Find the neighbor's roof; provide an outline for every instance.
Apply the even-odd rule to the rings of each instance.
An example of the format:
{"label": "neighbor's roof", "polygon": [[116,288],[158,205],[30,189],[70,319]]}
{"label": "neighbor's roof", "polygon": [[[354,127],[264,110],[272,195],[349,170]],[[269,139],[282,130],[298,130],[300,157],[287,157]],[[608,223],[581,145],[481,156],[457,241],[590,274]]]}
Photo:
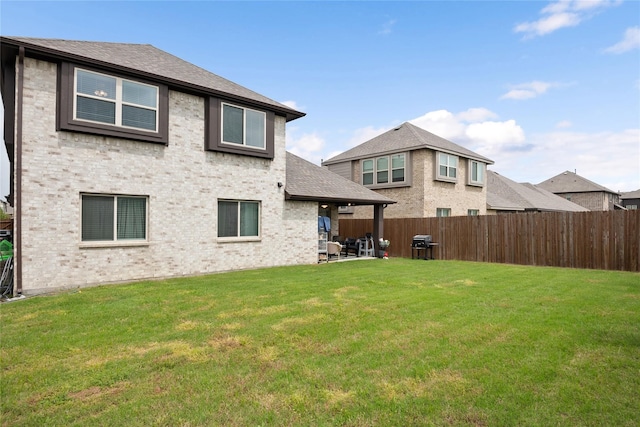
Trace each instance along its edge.
{"label": "neighbor's roof", "polygon": [[629,192],[625,192],[621,193],[621,199],[640,199],[640,189],[637,190]]}
{"label": "neighbor's roof", "polygon": [[332,158],[323,162],[324,165],[365,158],[372,156],[383,155],[398,152],[416,150],[425,148],[457,155],[491,164],[495,162],[461,146],[429,132],[408,122],[406,122],[401,125],[355,147]]}
{"label": "neighbor's roof", "polygon": [[345,205],[349,204],[356,205],[387,204],[397,203],[395,201],[330,171],[305,160],[287,151],[286,156],[286,183],[285,190],[287,199],[294,200],[305,200],[340,204]]}
{"label": "neighbor's roof", "polygon": [[172,86],[187,88],[193,91],[221,96],[230,95],[234,98],[266,107],[286,116],[288,121],[304,116],[304,113],[300,112],[188,62],[148,44],[135,44],[36,38],[2,36],[0,42],[4,46],[24,46],[27,55],[38,54],[72,61],[88,63],[116,70],[121,70],[148,78],[158,79]]}
{"label": "neighbor's roof", "polygon": [[618,193],[605,187],[595,183],[570,171],[566,171],[536,185],[553,193],[569,193],[592,192],[604,192],[616,194]]}
{"label": "neighbor's roof", "polygon": [[517,183],[493,171],[487,170],[487,205],[489,209],[498,210],[513,210],[564,211],[575,212],[588,211],[588,209],[567,200],[550,192],[529,183]]}

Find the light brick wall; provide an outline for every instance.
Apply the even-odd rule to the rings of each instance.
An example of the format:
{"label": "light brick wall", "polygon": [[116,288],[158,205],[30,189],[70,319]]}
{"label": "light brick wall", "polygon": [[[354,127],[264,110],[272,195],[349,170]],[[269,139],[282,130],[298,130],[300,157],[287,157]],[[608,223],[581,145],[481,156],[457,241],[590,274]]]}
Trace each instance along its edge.
{"label": "light brick wall", "polygon": [[[457,183],[434,181],[436,163],[434,151],[425,149],[411,152],[412,169],[411,167],[412,183],[410,187],[405,187],[385,189],[375,189],[375,191],[398,202],[388,206],[384,211],[384,218],[404,218],[435,217],[437,208],[451,208],[451,216],[467,216],[469,209],[478,209],[480,215],[486,215],[486,186],[480,187],[467,185],[467,159],[459,158]],[[353,214],[346,214],[341,217],[346,218],[363,219],[373,218],[373,208],[356,206]],[[353,162],[353,173],[358,183],[361,175],[359,162]]]}
{"label": "light brick wall", "polygon": [[557,195],[592,211],[598,211],[613,210],[613,203],[609,204],[607,193],[603,192],[586,192],[584,193],[558,193]]}
{"label": "light brick wall", "polygon": [[[23,134],[22,219],[23,293],[28,294],[106,283],[200,274],[271,266],[315,263],[317,259],[317,203],[284,201],[284,188],[278,188],[277,183],[286,181],[285,118],[275,116],[275,156],[273,160],[204,151],[205,108],[203,98],[174,91],[169,91],[169,146],[98,136],[56,131],[56,64],[25,58]],[[148,244],[143,246],[81,247],[81,193],[98,193],[148,196]],[[217,240],[217,198],[261,201],[261,241],[222,243]]]}

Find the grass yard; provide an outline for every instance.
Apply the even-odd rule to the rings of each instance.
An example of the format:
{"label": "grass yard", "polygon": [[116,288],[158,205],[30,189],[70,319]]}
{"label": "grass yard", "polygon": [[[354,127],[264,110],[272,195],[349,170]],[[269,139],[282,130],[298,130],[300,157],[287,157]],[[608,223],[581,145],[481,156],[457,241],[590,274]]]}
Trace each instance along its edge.
{"label": "grass yard", "polygon": [[0,305],[1,422],[3,426],[418,426],[428,425],[517,426],[637,426],[640,422],[640,275],[636,273],[535,267],[462,262],[389,259],[267,269],[182,279],[94,288]]}

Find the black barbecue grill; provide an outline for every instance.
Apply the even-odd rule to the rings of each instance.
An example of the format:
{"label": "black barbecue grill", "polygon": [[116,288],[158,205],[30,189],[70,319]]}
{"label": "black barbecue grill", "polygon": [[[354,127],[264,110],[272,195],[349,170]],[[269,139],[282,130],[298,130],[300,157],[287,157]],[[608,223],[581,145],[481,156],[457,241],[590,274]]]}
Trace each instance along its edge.
{"label": "black barbecue grill", "polygon": [[415,252],[418,258],[420,258],[420,251],[424,251],[424,259],[434,259],[433,254],[433,247],[438,245],[438,243],[434,243],[431,235],[417,235],[413,236],[411,248],[412,250],[412,260]]}

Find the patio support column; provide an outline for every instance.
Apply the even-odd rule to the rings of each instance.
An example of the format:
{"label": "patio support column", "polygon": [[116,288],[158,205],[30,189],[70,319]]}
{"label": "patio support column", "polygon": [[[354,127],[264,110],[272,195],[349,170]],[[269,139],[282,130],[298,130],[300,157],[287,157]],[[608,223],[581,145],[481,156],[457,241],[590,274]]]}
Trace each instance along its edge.
{"label": "patio support column", "polygon": [[384,205],[380,204],[375,204],[374,207],[373,232],[372,232],[375,245],[377,251],[379,249],[377,246],[380,238],[384,238]]}

